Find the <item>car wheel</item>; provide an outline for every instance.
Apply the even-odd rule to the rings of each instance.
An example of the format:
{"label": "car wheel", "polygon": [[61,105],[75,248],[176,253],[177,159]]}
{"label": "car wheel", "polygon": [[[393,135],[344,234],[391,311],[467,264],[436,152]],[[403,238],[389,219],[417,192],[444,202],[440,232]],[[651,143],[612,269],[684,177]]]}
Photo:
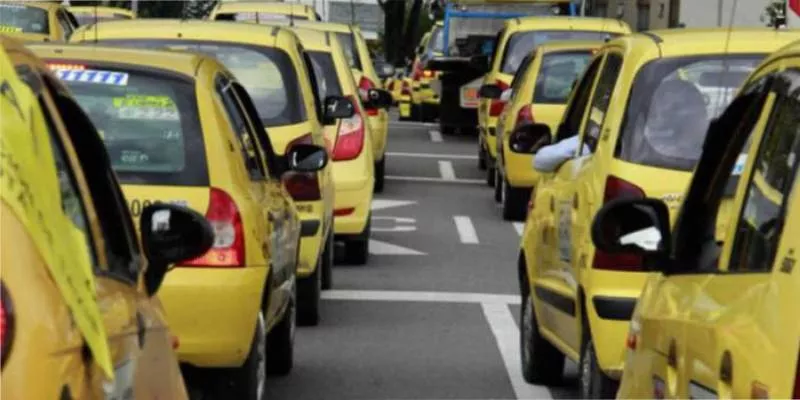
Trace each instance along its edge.
{"label": "car wheel", "polygon": [[293,349],[296,326],[296,292],[293,292],[282,319],[267,335],[267,372],[271,375],[287,375],[291,370],[293,366]]}
{"label": "car wheel", "polygon": [[321,258],[321,288],[324,290],[328,290],[332,288],[333,281],[332,268],[334,261],[334,256],[333,233],[331,232],[327,237],[325,245]]}
{"label": "car wheel", "polygon": [[503,199],[502,200],[503,192],[503,179],[499,172],[499,170],[495,170],[495,176],[494,195],[494,199],[496,203],[502,203]]}
{"label": "car wheel", "polygon": [[352,265],[362,265],[366,264],[369,256],[369,240],[371,229],[371,223],[370,221],[371,217],[368,217],[368,222],[363,232],[355,237],[346,239],[345,242],[345,262]]}
{"label": "car wheel", "polygon": [[256,327],[253,340],[247,358],[242,366],[233,370],[231,375],[232,393],[224,388],[219,388],[220,394],[225,393],[225,397],[233,394],[232,398],[249,399],[263,399],[266,382],[267,359],[266,354],[267,341],[266,336],[266,322],[263,311],[259,311],[257,318]]}
{"label": "car wheel", "polygon": [[385,172],[385,167],[386,155],[384,158],[376,162],[374,170],[375,171],[374,192],[376,193],[380,193],[384,190]]}
{"label": "car wheel", "polygon": [[421,116],[420,107],[417,105],[413,104],[411,105],[410,120],[413,121],[419,121],[421,120]]}
{"label": "car wheel", "polygon": [[529,294],[525,294],[521,305],[520,316],[520,356],[523,374],[525,381],[532,384],[549,385],[556,384],[562,379],[565,360],[565,356],[549,342],[540,335],[532,303]]}
{"label": "car wheel", "polygon": [[581,397],[585,399],[600,399],[615,398],[618,387],[618,383],[605,375],[600,368],[597,360],[593,342],[589,337],[585,344],[580,363],[580,382],[579,382]]}
{"label": "car wheel", "polygon": [[530,195],[530,190],[521,189],[512,187],[505,179],[502,182],[502,202],[503,218],[508,221],[524,221],[526,217],[527,205]]}
{"label": "car wheel", "polygon": [[442,134],[447,136],[456,134],[456,127],[447,125],[440,125],[440,130]]}
{"label": "car wheel", "polygon": [[480,140],[479,139],[478,152],[478,166],[479,170],[486,170],[487,167],[485,150]]}
{"label": "car wheel", "polygon": [[492,165],[488,165],[490,166],[487,166],[486,182],[489,187],[494,187],[496,182],[495,181],[495,173],[496,175],[495,167]]}
{"label": "car wheel", "polygon": [[297,323],[302,326],[316,326],[319,322],[319,311],[322,286],[322,259],[325,254],[321,254],[313,273],[309,276],[298,280],[297,313]]}

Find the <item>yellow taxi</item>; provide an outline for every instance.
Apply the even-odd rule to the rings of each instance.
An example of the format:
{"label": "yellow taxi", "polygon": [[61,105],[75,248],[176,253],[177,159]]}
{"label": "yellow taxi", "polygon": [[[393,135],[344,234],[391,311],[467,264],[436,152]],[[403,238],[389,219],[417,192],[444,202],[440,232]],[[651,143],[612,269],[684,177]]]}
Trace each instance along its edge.
{"label": "yellow taxi", "polygon": [[510,87],[505,94],[500,92],[499,88],[495,89],[494,97],[510,96],[498,120],[496,132],[497,142],[497,159],[495,171],[495,200],[501,203],[503,218],[507,220],[524,221],[531,192],[539,176],[532,167],[532,157],[530,144],[520,142],[510,135],[515,128],[532,123],[544,123],[554,132],[561,120],[573,83],[579,79],[594,53],[602,46],[604,42],[592,41],[546,42],[528,55],[521,63],[513,79]]}
{"label": "yellow taxi", "polygon": [[244,1],[238,2],[220,2],[210,13],[208,19],[211,20],[234,21],[241,21],[253,23],[268,23],[277,20],[307,20],[318,21],[321,19],[312,6],[306,5],[284,2]]}
{"label": "yellow taxi", "polygon": [[139,230],[143,232],[141,245],[104,147],[95,129],[67,89],[21,43],[0,35],[0,77],[4,85],[0,102],[0,214],[0,269],[0,339],[2,362],[0,397],[7,398],[118,398],[123,397],[184,399],[188,397],[174,351],[175,344],[157,294],[170,264],[202,254],[213,244],[212,229],[202,216],[183,207],[156,203],[145,207]]}
{"label": "yellow taxi", "polygon": [[[612,254],[650,258],[649,269],[658,272],[649,278],[634,310],[626,345],[628,351],[618,398],[800,398],[800,372],[798,364],[800,326],[796,317],[796,305],[800,297],[800,276],[795,270],[800,241],[800,199],[795,191],[800,185],[797,155],[800,151],[800,96],[800,42],[795,42],[772,55],[749,77],[735,100],[708,132],[706,146],[687,191],[684,202],[671,231],[669,206],[657,198],[622,200],[606,205],[597,213],[592,229],[596,246]],[[722,213],[728,179],[738,169],[742,170],[735,191],[733,213]],[[715,215],[725,214],[728,240],[722,243],[717,240]]]}
{"label": "yellow taxi", "polygon": [[392,89],[393,97],[397,99],[397,104],[399,120],[404,121],[408,121],[412,119],[411,88],[411,79],[408,73],[404,73],[398,78],[396,86]]}
{"label": "yellow taxi", "polygon": [[99,22],[103,21],[123,19],[124,20],[137,18],[136,17],[135,13],[131,10],[119,7],[97,6],[69,6],[68,11],[72,13],[80,26]]}
{"label": "yellow taxi", "polygon": [[294,22],[293,26],[314,29],[334,33],[343,47],[355,79],[368,121],[375,162],[375,181],[374,188],[375,192],[382,192],[384,185],[386,152],[388,137],[388,126],[389,118],[387,110],[370,101],[367,97],[367,93],[375,93],[375,90],[383,90],[382,84],[374,67],[366,41],[358,26],[334,23],[307,21]]}
{"label": "yellow taxi", "polygon": [[572,93],[563,118],[554,135],[547,124],[531,124],[520,132],[527,142],[542,143],[558,142],[558,146],[542,147],[534,156],[534,164],[544,178],[538,183],[521,242],[519,274],[523,298],[521,350],[525,376],[531,383],[558,380],[564,355],[580,363],[582,397],[613,397],[624,365],[624,342],[633,309],[648,275],[641,257],[611,254],[593,247],[590,236],[590,220],[602,205],[617,199],[652,197],[663,199],[673,211],[679,206],[698,159],[710,121],[720,114],[744,79],[772,51],[800,37],[800,32],[759,29],[725,29],[701,29],[657,30],[613,39],[596,54]]}
{"label": "yellow taxi", "polygon": [[[318,82],[319,97],[342,96],[350,100],[356,109],[352,117],[326,126],[325,135],[328,143],[332,145],[331,150],[335,184],[336,189],[334,231],[337,240],[344,243],[344,251],[343,258],[345,262],[360,265],[366,263],[369,255],[369,249],[372,190],[374,179],[374,157],[364,104],[361,99],[339,39],[331,32],[325,32],[304,28],[294,28],[309,56]],[[367,96],[370,100],[369,107],[385,108],[390,105],[391,99],[388,93],[378,89],[369,89]]]}
{"label": "yellow taxi", "polygon": [[[60,79],[65,82],[101,132],[133,217],[139,217],[145,207],[156,202],[180,203],[205,214],[214,230],[214,246],[203,255],[182,262],[165,278],[162,297],[170,325],[180,340],[179,360],[197,368],[225,368],[228,373],[215,375],[218,379],[197,379],[202,384],[214,384],[209,390],[226,390],[231,380],[237,397],[253,397],[264,388],[264,371],[285,375],[292,369],[296,303],[296,269],[300,226],[295,206],[279,181],[286,169],[317,171],[327,159],[323,148],[307,144],[296,145],[287,156],[288,165],[280,165],[251,98],[232,73],[214,58],[196,53],[72,45],[62,46],[29,46],[50,65]],[[302,163],[310,156],[322,161],[311,166]]]}
{"label": "yellow taxi", "polygon": [[[630,28],[625,22],[616,19],[581,17],[555,17],[530,17],[510,19],[506,21],[503,28],[498,34],[489,70],[484,76],[483,85],[492,85],[498,87],[501,92],[509,88],[514,74],[525,57],[540,45],[551,41],[592,40],[603,40],[630,33]],[[479,167],[487,170],[487,183],[491,186],[495,186],[495,164],[497,155],[496,130],[497,118],[503,110],[506,102],[501,99],[492,99],[481,96],[478,108],[479,136],[478,146]]]}
{"label": "yellow taxi", "polygon": [[7,2],[0,2],[0,33],[10,35],[19,39],[32,42],[67,41],[73,32],[78,26],[78,22],[72,14],[68,12],[66,7],[58,3],[39,1],[19,1]]}
{"label": "yellow taxi", "polygon": [[[159,47],[207,53],[221,60],[243,85],[252,99],[261,122],[265,126],[276,155],[282,157],[296,144],[310,144],[325,147],[323,105],[328,99],[317,97],[313,72],[308,69],[309,62],[298,38],[287,28],[238,23],[207,21],[152,20],[106,22],[89,29],[76,32],[74,41],[94,41],[114,45],[150,48]],[[298,322],[304,325],[317,325],[319,318],[320,287],[329,287],[332,273],[334,200],[333,166],[328,164],[321,171],[313,173],[292,172],[283,176],[283,184],[293,199],[302,220],[301,239],[298,270]]]}
{"label": "yellow taxi", "polygon": [[412,64],[411,83],[411,107],[412,119],[427,122],[432,121],[438,116],[440,100],[437,87],[440,72],[426,69],[425,65],[430,58],[443,55],[444,44],[443,39],[443,21],[437,21],[429,32],[425,34],[416,50],[416,54]]}

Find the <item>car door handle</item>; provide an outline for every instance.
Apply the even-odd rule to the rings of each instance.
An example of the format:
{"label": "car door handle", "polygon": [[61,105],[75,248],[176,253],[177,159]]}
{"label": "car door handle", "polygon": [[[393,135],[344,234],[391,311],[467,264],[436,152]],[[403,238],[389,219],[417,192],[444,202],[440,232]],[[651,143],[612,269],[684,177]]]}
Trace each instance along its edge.
{"label": "car door handle", "polygon": [[578,207],[578,196],[576,193],[573,197],[573,209],[577,209]]}
{"label": "car door handle", "polygon": [[731,353],[726,350],[723,354],[720,366],[719,378],[721,382],[728,385],[732,385],[732,374],[733,370],[732,365],[732,360]]}
{"label": "car door handle", "polygon": [[674,339],[673,339],[670,344],[670,345],[667,356],[667,362],[669,366],[673,368],[677,368],[678,364],[677,356],[677,352],[676,345]]}
{"label": "car door handle", "polygon": [[550,199],[550,211],[553,212],[554,212],[554,199],[552,196]]}
{"label": "car door handle", "polygon": [[146,340],[146,323],[142,314],[138,310],[136,314],[137,326],[137,336],[140,349],[143,348]]}

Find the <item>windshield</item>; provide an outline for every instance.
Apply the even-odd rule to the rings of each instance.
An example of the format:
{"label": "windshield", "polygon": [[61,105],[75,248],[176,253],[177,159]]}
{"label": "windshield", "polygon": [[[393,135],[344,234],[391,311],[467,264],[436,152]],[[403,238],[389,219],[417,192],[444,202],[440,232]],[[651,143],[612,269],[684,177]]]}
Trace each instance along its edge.
{"label": "windshield", "polygon": [[308,53],[312,62],[314,73],[317,79],[318,90],[318,97],[323,100],[327,97],[333,95],[342,95],[341,87],[338,80],[338,76],[335,67],[334,62],[330,53],[319,51],[309,51]]}
{"label": "windshield", "polygon": [[123,14],[101,15],[98,15],[95,19],[95,15],[91,13],[73,13],[80,26],[91,24],[97,22],[109,21],[116,20],[125,20],[132,18],[128,16]]}
{"label": "windshield", "polygon": [[501,61],[501,71],[508,74],[513,74],[518,68],[520,63],[525,56],[532,51],[536,50],[542,44],[553,41],[603,40],[607,38],[611,38],[620,35],[614,33],[595,31],[562,31],[531,31],[515,33],[511,35],[506,44]]}
{"label": "windshield", "polygon": [[28,33],[49,34],[49,29],[48,14],[44,9],[17,4],[6,4],[0,3],[0,32],[21,32]]}
{"label": "windshield", "polygon": [[57,69],[53,72],[65,83],[97,128],[106,145],[112,166],[122,183],[137,184],[194,186],[208,185],[204,145],[195,96],[194,84],[159,74],[116,69],[112,70],[101,66],[89,66],[81,70]]}
{"label": "windshield", "polygon": [[304,15],[298,15],[269,12],[243,12],[239,13],[220,13],[215,16],[215,20],[241,21],[257,23],[267,23],[271,21],[307,20],[308,20],[308,17]]}
{"label": "windshield", "polygon": [[582,74],[591,59],[592,55],[592,51],[574,51],[570,52],[565,52],[549,53],[544,55],[537,78],[534,94],[534,103],[554,104],[566,104],[574,83]]}
{"label": "windshield", "polygon": [[361,70],[361,65],[358,53],[357,47],[356,47],[354,34],[347,32],[337,32],[336,36],[343,48],[343,50],[348,60],[350,67],[356,69]]}
{"label": "windshield", "polygon": [[759,55],[744,55],[732,56],[714,55],[709,56],[661,59],[649,63],[638,72],[629,100],[618,147],[618,157],[623,160],[650,166],[688,171],[692,170],[700,156],[706,133],[711,120],[719,116],[727,106],[746,77],[764,57]]}
{"label": "windshield", "polygon": [[150,48],[154,46],[163,46],[178,50],[194,51],[208,54],[220,60],[246,89],[252,100],[264,125],[268,127],[294,124],[302,122],[307,119],[296,72],[288,55],[280,49],[229,43],[203,42],[184,40],[112,40],[103,42],[139,47]]}

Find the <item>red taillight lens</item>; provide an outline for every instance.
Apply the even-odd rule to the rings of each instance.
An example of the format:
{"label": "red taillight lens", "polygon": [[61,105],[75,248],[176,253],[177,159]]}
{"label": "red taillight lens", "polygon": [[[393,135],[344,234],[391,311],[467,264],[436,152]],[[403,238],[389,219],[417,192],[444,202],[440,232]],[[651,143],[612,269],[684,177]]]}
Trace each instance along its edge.
{"label": "red taillight lens", "polygon": [[[489,109],[490,116],[495,117],[499,116],[502,112],[505,106],[506,102],[502,100],[498,99],[491,100],[490,111]],[[503,91],[507,90],[510,87],[504,81],[497,80],[495,84]]]}
{"label": "red taillight lens", "polygon": [[401,93],[403,95],[409,95],[410,97],[411,91],[410,86],[408,82],[406,81],[405,80],[402,84]]}
{"label": "red taillight lens", "polygon": [[[321,193],[317,173],[309,172],[304,172],[288,171],[282,177],[282,182],[287,191],[295,201],[313,201],[321,199]],[[313,144],[313,138],[311,132],[292,140],[287,146],[287,151],[297,144]]]}
{"label": "red taillight lens", "polygon": [[229,194],[222,190],[211,187],[210,192],[210,198],[206,218],[209,222],[214,232],[214,244],[208,252],[197,258],[181,263],[182,266],[201,267],[243,267],[245,259],[244,231],[241,215],[236,204]]}
{"label": "red taillight lens", "polygon": [[[340,120],[336,142],[332,157],[334,161],[343,161],[355,159],[361,152],[364,146],[365,132],[364,122],[358,109],[356,109],[354,115],[349,118]],[[356,107],[358,108],[356,99],[351,99]]]}
{"label": "red taillight lens", "polygon": [[532,105],[528,104],[520,109],[518,113],[515,128],[523,125],[530,124],[536,122],[533,116]]}
{"label": "red taillight lens", "polygon": [[[359,92],[361,99],[364,104],[369,100],[368,95],[368,90],[376,87],[372,81],[366,77],[362,77],[359,83]],[[370,116],[376,116],[380,113],[378,108],[373,108],[365,107],[366,113]]]}
{"label": "red taillight lens", "polygon": [[[609,254],[596,249],[593,261],[593,268],[604,270],[631,271],[642,271],[643,258],[637,255],[617,254]],[[614,176],[610,175],[606,181],[604,196],[604,203],[617,198],[645,198],[645,193],[641,188],[629,182]]]}
{"label": "red taillight lens", "polygon": [[15,330],[14,321],[14,314],[13,303],[7,290],[5,284],[0,283],[0,366],[4,365],[9,356]]}
{"label": "red taillight lens", "polygon": [[334,216],[344,216],[349,215],[353,213],[355,209],[353,208],[344,208],[342,209],[338,209],[334,210]]}
{"label": "red taillight lens", "polygon": [[424,70],[423,73],[423,77],[428,78],[432,77],[433,75],[433,71],[429,70]]}
{"label": "red taillight lens", "polygon": [[417,59],[414,64],[412,78],[414,80],[418,80],[422,77],[423,73],[423,69],[421,64]]}

